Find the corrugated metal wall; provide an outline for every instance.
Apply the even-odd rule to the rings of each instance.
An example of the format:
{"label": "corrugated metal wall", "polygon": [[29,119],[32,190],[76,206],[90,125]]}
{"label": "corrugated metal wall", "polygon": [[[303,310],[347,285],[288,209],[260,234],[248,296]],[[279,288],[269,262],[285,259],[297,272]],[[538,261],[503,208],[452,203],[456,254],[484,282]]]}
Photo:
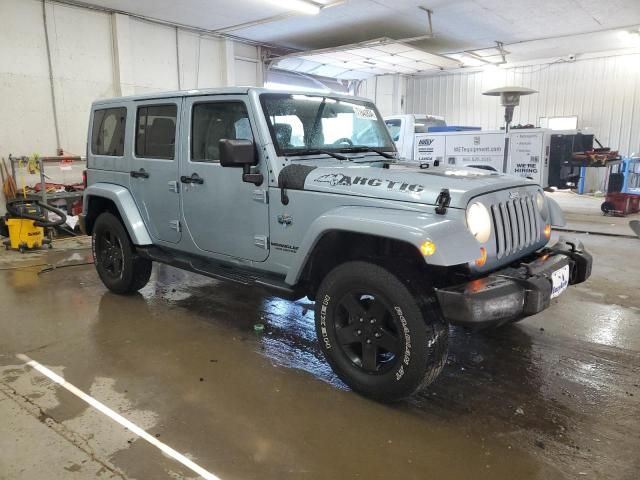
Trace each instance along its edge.
{"label": "corrugated metal wall", "polygon": [[483,96],[482,92],[489,89],[509,85],[523,86],[539,90],[538,94],[523,98],[514,115],[514,124],[527,123],[538,125],[541,117],[578,115],[579,128],[589,128],[604,145],[619,149],[624,155],[640,150],[640,53],[564,62],[560,62],[467,73],[440,74],[426,77],[412,77],[408,79],[405,107],[407,113],[426,113],[445,116],[449,124],[474,125],[489,129],[499,128],[503,123],[503,111],[497,98]]}

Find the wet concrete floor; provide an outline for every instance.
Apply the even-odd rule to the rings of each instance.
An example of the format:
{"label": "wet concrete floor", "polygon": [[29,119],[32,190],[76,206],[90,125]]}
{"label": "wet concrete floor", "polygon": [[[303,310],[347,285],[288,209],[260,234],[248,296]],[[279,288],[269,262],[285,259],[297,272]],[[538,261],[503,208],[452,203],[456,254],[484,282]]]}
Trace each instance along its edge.
{"label": "wet concrete floor", "polygon": [[[272,297],[263,291],[219,282],[164,266],[155,266],[152,280],[139,295],[121,298],[105,291],[91,265],[67,266],[90,262],[90,250],[82,242],[42,253],[0,258],[0,479],[67,479],[102,478],[139,479],[198,478],[195,473],[23,363],[16,355],[22,353],[46,366],[221,479],[429,479],[559,479],[563,478],[640,479],[640,240],[589,235],[577,235],[595,256],[594,274],[587,283],[569,289],[548,311],[518,324],[487,333],[474,333],[452,327],[448,365],[436,383],[414,399],[392,406],[378,404],[354,394],[335,377],[322,358],[314,338],[312,305],[307,301],[289,302]],[[254,333],[255,323],[264,323],[264,333]],[[47,270],[46,264],[68,267]]]}

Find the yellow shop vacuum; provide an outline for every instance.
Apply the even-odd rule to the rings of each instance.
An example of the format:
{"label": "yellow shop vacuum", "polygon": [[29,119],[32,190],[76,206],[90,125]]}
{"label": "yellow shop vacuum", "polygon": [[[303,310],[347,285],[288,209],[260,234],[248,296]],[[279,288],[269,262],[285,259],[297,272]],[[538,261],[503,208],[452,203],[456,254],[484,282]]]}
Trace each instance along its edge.
{"label": "yellow shop vacuum", "polygon": [[[28,249],[38,249],[46,245],[51,246],[50,239],[45,237],[45,229],[61,225],[66,222],[66,217],[65,213],[58,209],[35,200],[17,199],[7,202],[6,208],[8,212],[4,219],[8,236],[4,243],[6,249],[13,249],[23,252]],[[55,214],[55,220],[49,219],[49,213]]]}

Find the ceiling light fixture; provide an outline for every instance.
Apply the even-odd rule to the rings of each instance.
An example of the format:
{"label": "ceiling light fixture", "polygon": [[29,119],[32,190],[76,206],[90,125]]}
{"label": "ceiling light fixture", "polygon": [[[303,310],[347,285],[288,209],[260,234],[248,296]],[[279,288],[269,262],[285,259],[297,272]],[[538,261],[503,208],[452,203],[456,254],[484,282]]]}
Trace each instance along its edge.
{"label": "ceiling light fixture", "polygon": [[624,30],[618,32],[619,38],[627,45],[631,47],[640,47],[640,31],[633,30],[633,31]]}
{"label": "ceiling light fixture", "polygon": [[318,15],[322,7],[315,3],[309,1],[303,0],[266,0],[267,2],[278,6],[284,9],[291,10],[304,14],[311,15]]}

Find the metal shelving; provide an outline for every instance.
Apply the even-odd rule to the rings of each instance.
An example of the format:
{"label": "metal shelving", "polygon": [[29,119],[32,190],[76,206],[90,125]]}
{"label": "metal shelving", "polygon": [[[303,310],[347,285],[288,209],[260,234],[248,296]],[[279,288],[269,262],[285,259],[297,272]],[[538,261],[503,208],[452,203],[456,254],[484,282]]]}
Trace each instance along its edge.
{"label": "metal shelving", "polygon": [[[49,204],[51,201],[60,200],[65,200],[67,212],[71,214],[71,207],[77,200],[82,198],[83,191],[71,192],[47,192],[46,183],[45,164],[56,163],[63,161],[83,161],[82,157],[78,156],[48,156],[38,158],[37,162],[39,170],[41,191],[36,193],[27,193],[26,198],[32,200],[39,200],[45,204]],[[18,180],[16,174],[16,164],[28,158],[26,157],[15,157],[9,154],[9,160],[11,167],[11,174],[17,185]],[[23,196],[19,191],[17,196]]]}

